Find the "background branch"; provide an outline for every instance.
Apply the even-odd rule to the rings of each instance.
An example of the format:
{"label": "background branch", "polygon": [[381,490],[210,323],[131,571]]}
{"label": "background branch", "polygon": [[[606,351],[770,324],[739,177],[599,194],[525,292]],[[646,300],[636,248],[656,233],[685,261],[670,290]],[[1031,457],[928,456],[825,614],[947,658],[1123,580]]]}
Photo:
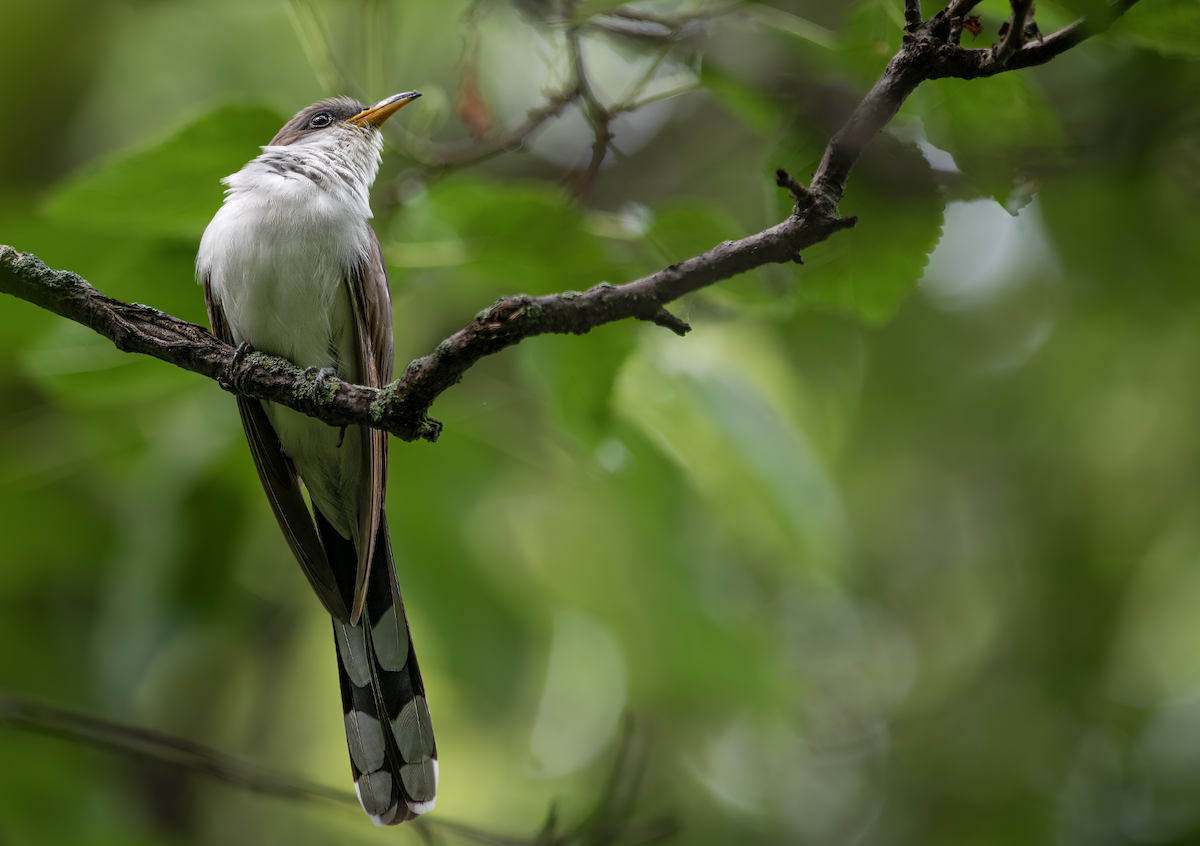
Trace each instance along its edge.
{"label": "background branch", "polygon": [[46,705],[11,691],[0,690],[0,723],[16,728],[56,737],[178,767],[259,793],[295,800],[333,802],[358,808],[358,802],[353,792],[333,788],[306,780],[270,774],[241,760],[172,734],[120,723]]}
{"label": "background branch", "polygon": [[[270,773],[250,763],[207,746],[170,733],[129,725],[47,705],[12,691],[0,690],[0,725],[54,737],[198,774],[257,793],[300,802],[335,803],[360,814],[360,804],[354,793],[293,776]],[[440,817],[423,818],[412,824],[416,827],[453,834],[473,842],[506,846],[552,842],[561,844],[648,843],[677,832],[678,826],[669,819],[656,819],[632,827],[633,809],[648,755],[649,738],[627,717],[608,778],[592,812],[575,829],[555,835],[557,815],[553,807],[541,832],[531,837],[508,836]]]}

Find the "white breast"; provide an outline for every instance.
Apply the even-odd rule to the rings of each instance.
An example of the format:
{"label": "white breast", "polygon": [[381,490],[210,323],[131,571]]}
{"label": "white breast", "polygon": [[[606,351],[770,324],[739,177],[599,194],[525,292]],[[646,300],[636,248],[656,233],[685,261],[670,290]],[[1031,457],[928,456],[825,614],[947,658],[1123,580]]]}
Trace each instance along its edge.
{"label": "white breast", "polygon": [[[342,145],[332,135],[328,144],[264,148],[264,153],[224,181],[230,186],[224,204],[204,232],[197,258],[197,277],[210,279],[212,295],[222,308],[236,344],[247,342],[256,350],[281,356],[302,367],[333,368],[340,378],[358,382],[357,339],[346,275],[366,257],[370,244],[368,191],[379,163],[379,143]],[[343,536],[350,537],[357,526],[357,492],[362,472],[357,430],[347,431],[344,444],[340,430],[288,409],[264,403],[269,418],[316,504]]]}
{"label": "white breast", "polygon": [[[254,185],[232,191],[203,235],[198,258],[200,272],[209,274],[213,295],[221,303],[236,343],[247,342],[255,349],[285,357],[300,366],[332,367],[347,364],[347,358],[337,361],[331,344],[343,345],[352,338],[340,337],[353,325],[345,285],[346,273],[366,256],[370,236],[366,217],[339,197],[304,176],[241,171]],[[351,380],[358,374],[341,373]]]}

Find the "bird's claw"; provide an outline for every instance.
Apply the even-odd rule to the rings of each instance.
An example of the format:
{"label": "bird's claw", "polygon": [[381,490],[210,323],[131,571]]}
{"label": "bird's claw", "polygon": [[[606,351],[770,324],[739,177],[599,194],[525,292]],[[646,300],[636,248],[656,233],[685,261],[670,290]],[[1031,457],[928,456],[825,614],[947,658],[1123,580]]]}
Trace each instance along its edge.
{"label": "bird's claw", "polygon": [[239,394],[244,394],[246,390],[245,374],[239,372],[240,366],[246,357],[253,349],[248,342],[244,341],[237,345],[229,367],[229,377],[227,382],[222,385]]}
{"label": "bird's claw", "polygon": [[310,366],[305,369],[305,377],[313,380],[314,392],[320,389],[327,378],[336,377],[336,371],[332,368]]}

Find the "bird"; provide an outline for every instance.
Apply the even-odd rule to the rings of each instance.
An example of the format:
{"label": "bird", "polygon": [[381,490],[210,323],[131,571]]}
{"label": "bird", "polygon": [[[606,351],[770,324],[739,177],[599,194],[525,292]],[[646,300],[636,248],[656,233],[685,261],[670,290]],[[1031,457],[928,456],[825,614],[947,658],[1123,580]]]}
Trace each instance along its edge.
{"label": "bird", "polygon": [[[382,162],[382,123],[421,94],[411,90],[366,106],[349,97],[327,98],[299,111],[241,170],[220,180],[226,185],[224,201],[203,234],[196,260],[196,277],[203,287],[212,333],[244,354],[250,350],[284,357],[323,380],[330,377],[379,388],[391,381],[394,361],[390,291],[379,242],[371,226],[370,190]],[[355,789],[362,807],[376,825],[395,825],[434,809],[439,763],[429,709],[396,575],[384,507],[387,460],[387,435],[378,429],[356,426],[337,428],[275,403],[237,396],[237,405],[254,462],[276,519],[305,576],[332,620],[348,748]]]}

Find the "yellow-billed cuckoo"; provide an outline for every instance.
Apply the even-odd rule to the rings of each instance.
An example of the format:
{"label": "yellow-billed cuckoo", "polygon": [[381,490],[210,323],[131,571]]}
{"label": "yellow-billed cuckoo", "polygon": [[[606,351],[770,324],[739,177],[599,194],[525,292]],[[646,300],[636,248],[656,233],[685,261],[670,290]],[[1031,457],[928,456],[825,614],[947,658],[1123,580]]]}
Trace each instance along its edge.
{"label": "yellow-billed cuckoo", "polygon": [[[392,318],[387,273],[370,223],[369,191],[379,168],[382,146],[381,123],[420,94],[408,91],[367,107],[347,97],[324,100],[297,113],[253,161],[225,179],[226,199],[203,235],[196,263],[214,333],[225,341],[284,357],[299,365],[355,383],[379,388],[391,381],[393,368]],[[355,787],[363,807],[377,825],[400,823],[434,808],[438,769],[430,716],[396,578],[384,511],[387,441],[381,430],[352,426],[341,430],[277,404],[238,397],[238,408],[260,479],[292,552],[333,621],[346,730]],[[311,511],[301,493],[301,482],[309,493]]]}

